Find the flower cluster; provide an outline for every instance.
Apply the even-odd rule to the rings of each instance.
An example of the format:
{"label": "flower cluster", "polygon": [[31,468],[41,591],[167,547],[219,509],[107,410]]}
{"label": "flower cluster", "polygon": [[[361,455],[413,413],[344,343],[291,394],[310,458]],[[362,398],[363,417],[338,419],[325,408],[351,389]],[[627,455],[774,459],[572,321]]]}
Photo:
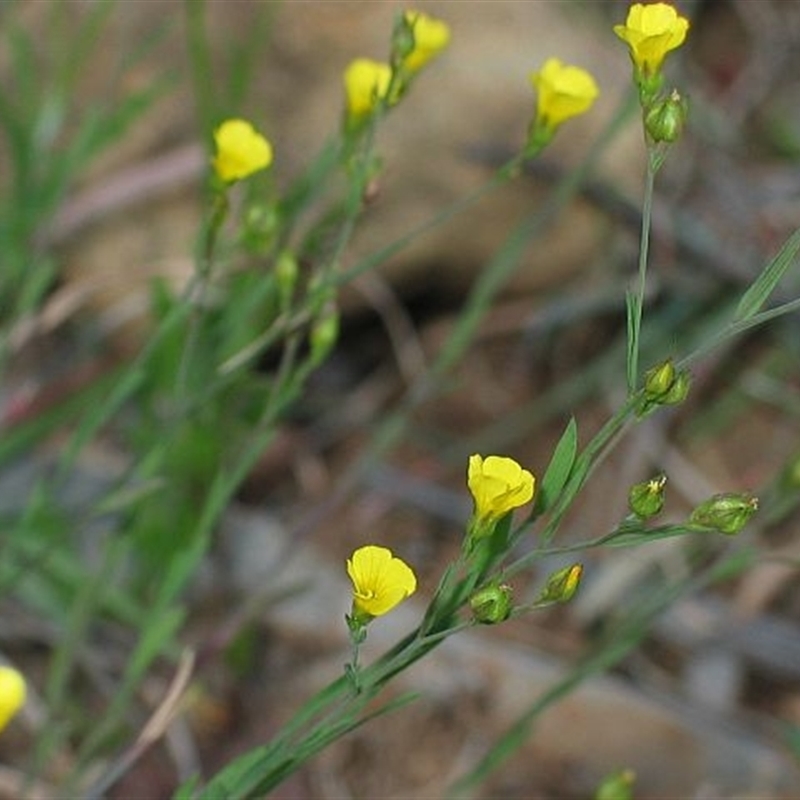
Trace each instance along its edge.
{"label": "flower cluster", "polygon": [[663,84],[662,67],[667,54],[684,43],[689,29],[689,21],[680,15],[673,6],[662,2],[647,4],[636,3],[630,7],[625,24],[614,26],[614,31],[628,46],[634,69],[634,78],[638,88],[645,130],[650,140],[655,143],[672,143],[679,137],[687,115],[686,101],[675,89],[663,97],[660,93]]}
{"label": "flower cluster", "polygon": [[268,140],[255,130],[251,123],[242,119],[227,119],[214,132],[214,140],[216,148],[216,154],[212,162],[216,174],[222,182],[229,183],[246,178],[270,165],[273,157],[272,148]]}
{"label": "flower cluster", "polygon": [[407,90],[414,75],[448,46],[450,38],[450,29],[444,22],[417,11],[407,11],[399,17],[393,36],[390,64],[366,58],[357,58],[348,65],[343,74],[346,105],[345,125],[348,130],[360,130],[366,120],[383,107],[394,105]]}

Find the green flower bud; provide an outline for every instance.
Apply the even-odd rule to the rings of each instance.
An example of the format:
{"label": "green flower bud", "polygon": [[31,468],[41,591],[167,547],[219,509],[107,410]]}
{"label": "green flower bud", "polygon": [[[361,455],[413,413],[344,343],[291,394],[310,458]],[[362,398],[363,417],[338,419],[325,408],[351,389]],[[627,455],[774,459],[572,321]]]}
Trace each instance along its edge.
{"label": "green flower bud", "polygon": [[245,216],[243,230],[243,240],[250,251],[259,254],[266,253],[275,241],[280,225],[279,215],[273,205],[256,204],[248,208]]}
{"label": "green flower bud", "polygon": [[644,381],[644,385],[645,393],[649,399],[658,399],[664,396],[671,388],[676,378],[676,371],[673,363],[671,359],[667,359],[666,361],[652,368],[645,374]]}
{"label": "green flower bud", "polygon": [[595,800],[632,800],[633,796],[632,789],[635,778],[635,773],[629,769],[621,769],[605,777],[598,787],[595,796]]}
{"label": "green flower bud", "polygon": [[563,603],[569,601],[577,591],[583,572],[583,566],[577,563],[557,571],[550,575],[536,605],[541,605],[553,603]]}
{"label": "green flower bud", "polygon": [[470,599],[470,605],[475,620],[483,624],[495,624],[505,621],[510,615],[512,608],[512,588],[507,585],[491,585],[474,593]]}
{"label": "green flower bud", "polygon": [[648,134],[654,142],[674,143],[680,136],[688,114],[688,106],[677,90],[673,90],[670,96],[655,103],[647,110],[644,120],[645,128]]}
{"label": "green flower bud", "polygon": [[413,53],[415,46],[414,22],[413,18],[406,13],[398,13],[396,16],[391,38],[391,63],[398,67]]}
{"label": "green flower bud", "polygon": [[628,500],[630,511],[642,519],[648,519],[660,513],[664,505],[664,491],[667,480],[666,476],[662,475],[648,481],[636,484],[630,488]]}
{"label": "green flower bud", "polygon": [[274,272],[279,291],[281,307],[283,310],[288,306],[295,288],[299,274],[299,267],[295,254],[288,250],[284,250],[279,255],[275,263]]}
{"label": "green flower bud", "polygon": [[800,455],[796,455],[789,463],[785,472],[786,480],[790,488],[794,488],[795,489],[800,488]]}
{"label": "green flower bud", "polygon": [[691,377],[687,371],[680,371],[677,374],[670,388],[660,400],[660,403],[664,405],[677,405],[683,402],[688,395],[691,381]]}
{"label": "green flower bud", "polygon": [[643,396],[639,414],[643,415],[662,405],[677,405],[684,401],[688,394],[691,380],[688,372],[684,370],[678,371],[670,358],[649,370],[644,377]]}
{"label": "green flower bud", "polygon": [[331,302],[312,327],[310,333],[311,362],[315,365],[321,364],[325,359],[337,341],[339,332],[339,313]]}
{"label": "green flower bud", "polygon": [[722,493],[713,496],[701,504],[692,511],[689,520],[690,524],[701,528],[715,530],[730,535],[738,533],[746,524],[758,508],[758,498],[748,493]]}

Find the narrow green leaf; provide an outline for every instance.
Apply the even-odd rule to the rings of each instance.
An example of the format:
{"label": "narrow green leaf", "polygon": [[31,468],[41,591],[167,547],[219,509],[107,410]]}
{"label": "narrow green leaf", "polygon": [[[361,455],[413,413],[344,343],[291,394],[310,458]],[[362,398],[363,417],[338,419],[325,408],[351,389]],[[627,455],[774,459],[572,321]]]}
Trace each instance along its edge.
{"label": "narrow green leaf", "polygon": [[637,296],[629,290],[626,294],[627,351],[626,361],[627,373],[627,380],[629,392],[633,393],[636,389],[638,381],[637,371],[638,371],[637,357],[639,344],[639,332],[636,325],[636,310]]}
{"label": "narrow green leaf", "polygon": [[578,432],[576,420],[572,417],[568,423],[560,439],[555,448],[550,462],[546,470],[539,489],[537,501],[537,512],[543,512],[550,508],[566,484],[574,465],[577,453],[578,441]]}
{"label": "narrow green leaf", "polygon": [[172,800],[195,800],[198,796],[198,776],[193,776],[183,783],[176,791],[173,795]]}
{"label": "narrow green leaf", "polygon": [[793,263],[800,248],[800,228],[792,234],[772,260],[765,267],[759,276],[743,295],[736,310],[734,319],[738,321],[748,319],[758,312],[767,300],[787,270]]}

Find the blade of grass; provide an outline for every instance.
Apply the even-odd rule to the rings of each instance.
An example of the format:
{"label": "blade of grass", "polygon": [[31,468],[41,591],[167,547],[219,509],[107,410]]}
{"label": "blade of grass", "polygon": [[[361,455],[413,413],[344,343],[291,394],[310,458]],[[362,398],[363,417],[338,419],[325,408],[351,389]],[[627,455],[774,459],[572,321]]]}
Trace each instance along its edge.
{"label": "blade of grass", "polygon": [[800,227],[790,236],[773,259],[769,261],[758,277],[743,295],[734,315],[734,321],[748,320],[754,316],[764,305],[789,267],[793,265],[800,250]]}

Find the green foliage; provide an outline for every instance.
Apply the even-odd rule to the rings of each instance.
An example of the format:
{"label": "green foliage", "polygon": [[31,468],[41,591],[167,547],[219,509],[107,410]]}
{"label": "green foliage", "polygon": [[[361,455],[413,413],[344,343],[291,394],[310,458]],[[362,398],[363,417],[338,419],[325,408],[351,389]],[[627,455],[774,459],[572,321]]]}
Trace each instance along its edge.
{"label": "green foliage", "polygon": [[[19,506],[2,510],[0,583],[4,596],[46,621],[53,632],[40,693],[51,721],[31,748],[27,772],[35,779],[65,750],[73,756],[62,790],[78,797],[91,786],[111,786],[123,767],[140,754],[133,710],[149,677],[178,660],[190,610],[187,591],[211,548],[219,521],[287,414],[303,396],[310,377],[338,344],[340,290],[433,228],[518,177],[524,159],[516,155],[473,194],[346,269],[342,266],[374,178],[382,168],[375,134],[411,85],[412,74],[399,56],[401,84],[356,125],[345,122],[285,187],[277,187],[267,171],[235,183],[209,175],[192,279],[181,291],[156,280],[151,287],[152,330],[132,361],[9,431],[0,440],[0,468],[11,470],[18,459],[62,433],[56,461],[36,474]],[[766,307],[800,250],[800,231],[794,233],[741,297],[732,315],[730,297],[713,310],[696,301],[665,302],[643,325],[654,180],[667,155],[664,141],[650,142],[637,283],[626,294],[626,334],[577,376],[547,393],[526,419],[560,416],[590,395],[609,372],[627,383],[627,398],[581,447],[575,416],[570,416],[540,481],[530,514],[521,522],[508,511],[482,537],[466,538],[461,554],[446,568],[416,629],[371,663],[353,664],[301,707],[275,737],[232,761],[205,784],[195,775],[175,792],[175,800],[261,797],[337,738],[414,700],[411,694],[387,701],[383,692],[393,679],[450,637],[483,621],[498,624],[535,606],[514,606],[506,582],[538,566],[544,557],[649,544],[693,533],[705,543],[718,532],[736,534],[756,509],[754,497],[730,493],[711,498],[684,521],[653,526],[644,514],[630,514],[610,530],[557,544],[563,521],[615,445],[644,415],[685,400],[689,378],[672,394],[675,376],[688,376],[688,365],[715,346],[798,309],[800,299]],[[112,110],[74,109],[70,101],[104,34],[114,3],[98,1],[74,21],[55,0],[48,5],[54,46],[44,58],[33,35],[6,12],[3,33],[15,84],[0,86],[0,134],[8,152],[9,178],[0,188],[0,371],[8,367],[13,326],[40,310],[59,277],[58,255],[49,248],[48,230],[70,190],[102,151],[119,141],[170,87],[169,77],[125,93]],[[523,261],[526,250],[568,206],[629,117],[636,101],[628,97],[577,167],[562,179],[544,204],[521,218],[483,269],[432,366],[379,424],[359,469],[366,470],[408,432],[415,409],[444,390],[455,367],[466,357],[493,302]],[[657,587],[647,601],[627,609],[607,638],[531,705],[452,788],[453,797],[471,794],[529,737],[541,713],[585,680],[617,663],[646,636],[653,618],[682,594],[740,574],[756,557],[746,551],[707,560],[690,577]],[[244,104],[269,14],[264,10],[247,46],[230,51],[229,69],[218,72],[209,42],[205,2],[186,0],[186,34],[200,130],[209,143],[219,122]],[[79,502],[68,502],[65,486],[92,444],[111,436],[126,459]],[[111,629],[119,635],[124,656],[104,697],[85,686],[85,652]],[[770,490],[773,508],[785,513],[796,505],[797,459],[782,466]],[[501,609],[472,615],[469,599],[493,597],[503,596]],[[146,49],[123,55],[119,75],[148,54]],[[666,371],[671,380],[653,397],[653,382]],[[88,694],[99,709],[95,719],[82,704]],[[566,601],[576,589],[579,571],[561,595]],[[666,344],[685,354],[664,362]],[[658,364],[640,376],[642,355]]]}

